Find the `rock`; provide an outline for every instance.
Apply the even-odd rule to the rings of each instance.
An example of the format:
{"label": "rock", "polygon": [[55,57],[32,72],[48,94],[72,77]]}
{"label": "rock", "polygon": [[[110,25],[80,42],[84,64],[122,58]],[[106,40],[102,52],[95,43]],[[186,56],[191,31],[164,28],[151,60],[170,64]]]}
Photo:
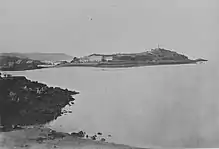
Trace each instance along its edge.
{"label": "rock", "polygon": [[100,132],[96,133],[99,135],[102,135],[102,133]]}
{"label": "rock", "polygon": [[98,135],[93,135],[95,136],[91,136],[91,138],[92,140],[96,140],[97,136]]}
{"label": "rock", "polygon": [[107,140],[105,138],[101,138],[101,140],[99,141],[105,142]]}
{"label": "rock", "polygon": [[62,138],[66,137],[66,134],[62,133],[63,132],[58,132],[52,131],[52,132],[48,134],[48,138],[53,139]]}
{"label": "rock", "polygon": [[35,140],[39,143],[42,143],[46,138],[39,137]]}
{"label": "rock", "polygon": [[85,135],[86,133],[82,131],[77,132],[79,133],[74,132],[70,134],[70,135],[74,137],[78,137],[82,138],[86,136]]}

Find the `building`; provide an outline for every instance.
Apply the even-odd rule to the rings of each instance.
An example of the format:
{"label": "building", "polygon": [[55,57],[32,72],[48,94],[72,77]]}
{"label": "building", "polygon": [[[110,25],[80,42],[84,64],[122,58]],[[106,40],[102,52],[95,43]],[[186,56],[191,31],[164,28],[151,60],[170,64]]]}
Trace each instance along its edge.
{"label": "building", "polygon": [[46,60],[42,61],[41,62],[43,63],[52,65],[55,64],[51,61]]}
{"label": "building", "polygon": [[103,55],[99,54],[91,54],[93,55],[89,55],[88,58],[90,62],[99,62],[103,60]]}
{"label": "building", "polygon": [[104,55],[103,57],[104,61],[112,61],[113,59],[113,55]]}
{"label": "building", "polygon": [[13,67],[15,63],[13,62],[8,62],[8,66],[11,67]]}
{"label": "building", "polygon": [[89,60],[88,56],[84,56],[84,57],[79,58],[79,62],[82,63],[89,62]]}
{"label": "building", "polygon": [[18,60],[14,63],[19,64],[23,61],[22,60]]}
{"label": "building", "polygon": [[57,61],[52,64],[54,65],[58,65],[62,63],[59,61]]}
{"label": "building", "polygon": [[30,64],[34,62],[31,60],[29,60],[25,63]]}

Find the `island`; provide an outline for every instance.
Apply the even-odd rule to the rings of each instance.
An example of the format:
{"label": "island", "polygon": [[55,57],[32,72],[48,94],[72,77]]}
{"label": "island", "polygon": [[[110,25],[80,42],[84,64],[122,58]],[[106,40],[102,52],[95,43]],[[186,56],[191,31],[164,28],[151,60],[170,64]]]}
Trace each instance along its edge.
{"label": "island", "polygon": [[90,67],[111,68],[132,67],[146,66],[155,65],[164,65],[185,64],[193,64],[195,63],[207,61],[208,60],[202,59],[198,59],[192,60],[190,59],[186,56],[170,50],[168,50],[161,48],[156,48],[149,51],[148,51],[137,53],[123,53],[107,55],[103,54],[93,54],[79,58],[75,57],[74,58],[71,62],[62,64],[59,64],[53,67]]}
{"label": "island", "polygon": [[[190,59],[186,56],[173,51],[161,48],[157,48],[146,51],[138,53],[120,53],[107,55],[105,54],[92,54],[87,56],[79,57],[75,57],[69,60],[70,56],[61,55],[55,54],[45,54],[41,59],[39,58],[41,54],[19,54],[13,53],[5,54],[0,54],[0,70],[5,71],[20,71],[37,69],[48,68],[72,67],[87,67],[110,68],[134,67],[146,66],[163,65],[190,64],[194,64],[207,61],[207,60],[199,58],[194,60]],[[52,61],[56,59],[61,58],[67,58],[64,60]]]}

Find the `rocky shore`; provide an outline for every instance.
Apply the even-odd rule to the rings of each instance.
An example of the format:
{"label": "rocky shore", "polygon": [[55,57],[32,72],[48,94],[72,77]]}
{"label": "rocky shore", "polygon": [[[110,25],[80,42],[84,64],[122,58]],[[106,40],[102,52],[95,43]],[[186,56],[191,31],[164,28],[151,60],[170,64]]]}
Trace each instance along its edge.
{"label": "rocky shore", "polygon": [[86,139],[74,134],[70,134],[61,132],[57,132],[48,128],[36,126],[35,127],[12,131],[8,132],[4,132],[0,133],[0,148],[3,149],[10,149],[14,148],[19,149],[56,149],[54,148],[61,149],[95,149],[99,148],[104,149],[139,149],[141,148],[131,147],[126,145],[110,143],[102,141],[95,141],[90,139]]}

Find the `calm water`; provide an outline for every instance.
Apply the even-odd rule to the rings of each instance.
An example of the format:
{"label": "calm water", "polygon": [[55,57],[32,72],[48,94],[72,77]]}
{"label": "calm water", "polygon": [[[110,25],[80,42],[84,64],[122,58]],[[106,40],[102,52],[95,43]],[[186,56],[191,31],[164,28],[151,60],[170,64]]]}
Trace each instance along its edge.
{"label": "calm water", "polygon": [[111,134],[112,138],[109,141],[143,147],[153,146],[174,147],[219,147],[219,70],[216,63],[209,62],[205,64],[195,65],[167,66],[145,67],[136,68],[116,69],[78,68],[68,68],[50,69],[22,72],[16,72],[13,74],[24,74],[30,79],[46,83],[53,86],[59,86],[81,92],[76,97],[75,105],[69,108],[72,109],[73,113],[60,118],[52,124],[54,128],[63,131],[67,131],[83,130],[91,134],[98,132],[102,132],[106,135]]}

